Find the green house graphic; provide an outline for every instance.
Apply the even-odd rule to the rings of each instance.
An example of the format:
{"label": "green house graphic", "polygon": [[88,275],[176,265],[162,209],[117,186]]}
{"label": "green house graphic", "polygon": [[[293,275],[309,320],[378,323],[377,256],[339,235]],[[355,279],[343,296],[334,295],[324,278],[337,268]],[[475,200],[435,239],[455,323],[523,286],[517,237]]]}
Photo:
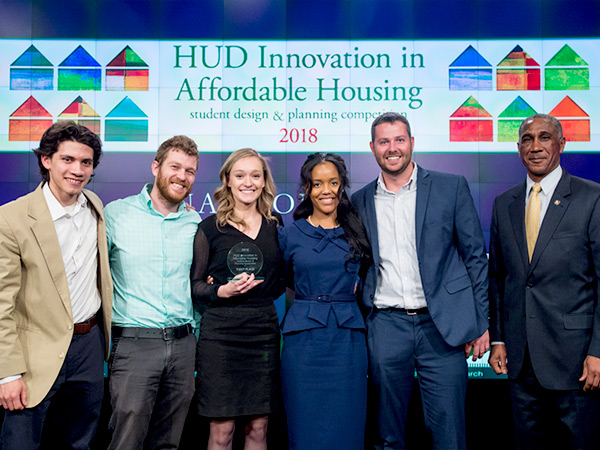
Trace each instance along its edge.
{"label": "green house graphic", "polygon": [[79,90],[101,90],[101,70],[100,65],[80,44],[72,53],[59,64],[58,75],[58,91]]}
{"label": "green house graphic", "polygon": [[586,61],[581,58],[570,46],[565,44],[548,62],[545,67],[545,90],[589,90],[589,67]]}
{"label": "green house graphic", "polygon": [[105,141],[148,141],[148,117],[129,97],[125,97],[106,115],[105,122]]}
{"label": "green house graphic", "polygon": [[521,96],[517,96],[506,109],[499,114],[498,119],[498,142],[517,142],[519,128],[524,119],[536,113],[536,112]]}

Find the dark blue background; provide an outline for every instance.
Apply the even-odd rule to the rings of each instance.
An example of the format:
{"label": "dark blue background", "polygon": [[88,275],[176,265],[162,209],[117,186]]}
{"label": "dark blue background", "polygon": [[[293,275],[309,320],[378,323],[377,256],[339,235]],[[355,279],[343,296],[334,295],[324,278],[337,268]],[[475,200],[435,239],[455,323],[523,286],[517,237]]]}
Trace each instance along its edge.
{"label": "dark blue background", "polygon": [[[512,0],[502,1],[480,0],[286,0],[199,0],[0,0],[0,38],[57,39],[325,39],[500,39],[600,37],[600,0]],[[499,193],[523,179],[525,171],[517,156],[515,144],[513,153],[439,153],[415,154],[415,160],[425,168],[463,174],[468,179],[487,239],[493,198]],[[144,182],[151,181],[150,165],[154,155],[147,153],[106,153],[90,186],[105,202],[138,192]],[[37,163],[30,153],[0,153],[0,205],[34,189],[39,181]],[[273,154],[271,159],[274,176],[280,192],[296,195],[299,168],[307,153],[294,154]],[[218,182],[218,170],[226,154],[202,154],[194,194],[193,204],[200,210],[201,199],[213,191]],[[597,153],[569,153],[568,143],[562,164],[572,174],[600,181],[600,159]],[[348,165],[354,190],[377,176],[378,168],[370,153],[351,154],[343,154]]]}
{"label": "dark blue background", "polygon": [[[600,37],[600,0],[448,0],[170,0],[0,0],[0,38],[39,39],[251,39],[404,39],[532,39]],[[499,193],[524,179],[525,171],[517,155],[515,144],[513,153],[474,154],[416,153],[415,160],[425,168],[463,174],[468,179],[487,238],[493,198]],[[505,449],[513,447],[507,385],[503,382],[470,383],[467,399],[467,427],[469,448]],[[143,183],[152,180],[150,169],[153,153],[111,153],[105,154],[90,186],[106,203],[114,199],[139,192]],[[0,148],[0,205],[34,189],[40,181],[37,162],[32,154],[3,152]],[[280,192],[296,193],[299,168],[307,154],[277,154],[271,156],[271,165]],[[218,182],[218,171],[227,154],[202,154],[192,202],[198,210],[206,194],[213,191]],[[569,153],[568,145],[561,164],[572,174],[600,181],[600,156],[596,153]],[[342,153],[349,167],[354,190],[376,177],[379,168],[366,147],[363,154]],[[431,449],[431,442],[423,425],[417,389],[407,428],[409,448]],[[182,441],[182,449],[205,449],[207,424],[191,413]],[[285,449],[285,418],[276,416],[270,422],[270,448]],[[105,404],[95,448],[106,448],[108,408]],[[238,435],[235,449],[241,444]]]}

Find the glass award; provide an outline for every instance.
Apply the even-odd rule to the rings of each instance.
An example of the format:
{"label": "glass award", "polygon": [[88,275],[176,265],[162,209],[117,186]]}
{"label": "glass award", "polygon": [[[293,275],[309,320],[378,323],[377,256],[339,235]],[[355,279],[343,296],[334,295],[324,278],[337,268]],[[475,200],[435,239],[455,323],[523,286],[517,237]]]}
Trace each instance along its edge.
{"label": "glass award", "polygon": [[243,272],[245,272],[249,275],[254,274],[256,280],[264,280],[264,277],[258,277],[257,275],[262,268],[264,260],[262,252],[258,246],[251,242],[240,242],[232,247],[229,251],[227,257],[227,265],[233,276],[226,279],[230,281],[234,279]]}

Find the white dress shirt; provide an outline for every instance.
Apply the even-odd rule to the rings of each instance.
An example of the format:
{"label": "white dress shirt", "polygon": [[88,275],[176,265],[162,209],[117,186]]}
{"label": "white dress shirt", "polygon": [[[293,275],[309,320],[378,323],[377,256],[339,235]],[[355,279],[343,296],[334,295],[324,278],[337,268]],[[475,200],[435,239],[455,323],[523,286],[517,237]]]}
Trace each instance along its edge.
{"label": "white dress shirt", "polygon": [[427,306],[420,273],[416,245],[416,223],[417,168],[415,163],[409,181],[397,193],[387,190],[381,172],[378,179],[374,200],[376,213],[380,260],[378,271],[378,281],[373,304],[380,309],[391,307],[410,309],[419,309]]}
{"label": "white dress shirt", "polygon": [[97,243],[97,219],[95,213],[84,195],[80,194],[75,203],[66,207],[62,206],[52,193],[47,183],[43,187],[43,192],[54,223],[62,255],[70,296],[73,319],[74,323],[82,322],[92,317],[100,309],[101,299],[97,283],[98,248]]}

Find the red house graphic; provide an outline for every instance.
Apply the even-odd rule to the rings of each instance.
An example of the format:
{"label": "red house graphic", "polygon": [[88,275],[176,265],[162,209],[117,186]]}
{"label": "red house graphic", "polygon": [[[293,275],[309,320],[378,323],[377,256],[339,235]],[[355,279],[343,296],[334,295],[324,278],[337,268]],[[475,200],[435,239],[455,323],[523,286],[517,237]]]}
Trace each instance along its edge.
{"label": "red house graphic", "polygon": [[9,141],[39,141],[46,129],[50,127],[53,122],[51,114],[32,96],[31,96],[9,116]]}
{"label": "red house graphic", "polygon": [[147,91],[149,88],[149,72],[148,65],[127,45],[112,61],[107,64],[106,73],[106,90],[117,91]]}
{"label": "red house graphic", "polygon": [[540,79],[541,77],[539,64],[528,54],[523,50],[521,46],[517,45],[498,65],[497,70],[497,91],[516,90],[540,90],[541,83]]}
{"label": "red house graphic", "polygon": [[450,142],[461,142],[478,141],[480,142],[493,140],[493,122],[492,117],[472,95],[450,116]]}
{"label": "red house graphic", "polygon": [[563,134],[567,141],[590,141],[590,116],[567,95],[549,114],[559,119],[563,129]]}

